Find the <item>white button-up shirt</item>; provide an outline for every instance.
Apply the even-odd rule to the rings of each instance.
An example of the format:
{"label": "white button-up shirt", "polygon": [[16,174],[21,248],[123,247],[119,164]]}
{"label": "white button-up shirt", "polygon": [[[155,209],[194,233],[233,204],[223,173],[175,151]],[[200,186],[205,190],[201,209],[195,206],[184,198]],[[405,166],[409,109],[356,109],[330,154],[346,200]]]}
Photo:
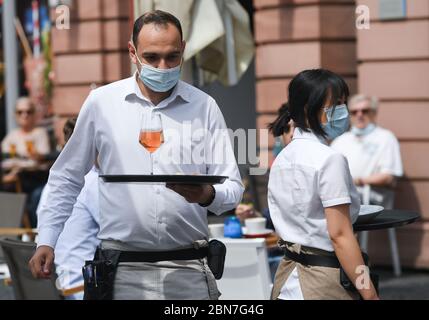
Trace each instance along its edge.
{"label": "white button-up shirt", "polygon": [[360,199],[352,180],[346,158],[331,148],[320,138],[311,132],[306,132],[297,128],[294,133],[292,142],[278,155],[272,166],[269,179],[268,194],[269,210],[276,230],[280,237],[286,241],[328,251],[333,251],[333,247],[328,233],[327,224],[324,208],[345,204],[350,204],[350,212],[352,223],[356,221],[360,206]]}
{"label": "white button-up shirt", "polygon": [[392,132],[377,126],[371,133],[363,136],[357,136],[351,132],[345,133],[333,141],[332,148],[345,155],[348,160],[352,177],[357,178],[367,177],[373,174],[384,173],[399,177],[403,175],[403,170],[400,151],[400,147],[398,141]]}
{"label": "white button-up shirt", "polygon": [[100,224],[99,239],[104,240],[116,240],[136,249],[153,250],[166,250],[190,245],[194,241],[208,238],[207,210],[219,214],[235,208],[241,200],[243,187],[229,136],[225,136],[226,126],[222,113],[212,97],[180,80],[170,96],[155,106],[142,94],[134,76],[92,91],[83,105],[73,134],[51,170],[48,182],[51,192],[47,200],[49,205],[40,215],[38,244],[54,247],[65,222],[72,212],[73,205],[84,183],[84,176],[91,168],[98,155],[100,174],[151,174],[151,155],[139,142],[142,117],[154,112],[160,113],[164,134],[164,143],[152,156],[153,174],[199,174],[222,175],[230,177],[221,185],[215,185],[216,197],[206,209],[197,204],[190,204],[183,197],[161,184],[123,183],[108,183],[99,179]]}
{"label": "white button-up shirt", "polygon": [[[85,184],[81,191],[73,208],[72,215],[67,221],[55,247],[55,260],[56,270],[61,287],[67,289],[79,286],[83,284],[82,267],[87,260],[92,260],[97,247],[101,241],[97,237],[99,230],[99,223],[98,178],[99,174],[95,166],[85,177]],[[39,216],[44,209],[44,207],[48,205],[47,198],[50,193],[49,184],[43,189],[37,212]],[[78,294],[73,297],[82,299],[82,294]]]}
{"label": "white button-up shirt", "polygon": [[[398,141],[392,132],[383,128],[376,126],[373,131],[366,135],[362,136],[356,136],[353,132],[348,132],[335,139],[331,145],[333,149],[341,153],[347,158],[349,165],[351,174],[353,178],[364,178],[374,174],[389,174],[398,177],[403,176],[403,169],[400,151],[400,146]],[[394,205],[394,190],[390,188],[380,187],[372,187],[369,200],[371,204],[381,204],[387,209],[392,209]],[[364,196],[365,192],[363,187],[357,187],[358,191]]]}
{"label": "white button-up shirt", "polygon": [[42,155],[47,155],[50,151],[49,139],[48,134],[45,128],[37,127],[30,132],[25,132],[18,128],[13,130],[6,136],[2,142],[1,146],[2,152],[7,153],[12,153],[11,146],[15,146],[15,151],[17,155],[23,157],[27,158],[30,156],[29,151],[28,142],[32,142],[35,151]]}

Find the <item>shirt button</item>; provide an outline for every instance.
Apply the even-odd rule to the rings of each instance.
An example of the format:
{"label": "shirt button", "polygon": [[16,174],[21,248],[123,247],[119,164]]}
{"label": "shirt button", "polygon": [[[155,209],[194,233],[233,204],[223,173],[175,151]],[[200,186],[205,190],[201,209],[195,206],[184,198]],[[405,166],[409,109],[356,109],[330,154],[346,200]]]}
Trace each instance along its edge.
{"label": "shirt button", "polygon": [[156,194],[160,195],[159,194],[161,193],[160,189],[157,189],[156,192]]}

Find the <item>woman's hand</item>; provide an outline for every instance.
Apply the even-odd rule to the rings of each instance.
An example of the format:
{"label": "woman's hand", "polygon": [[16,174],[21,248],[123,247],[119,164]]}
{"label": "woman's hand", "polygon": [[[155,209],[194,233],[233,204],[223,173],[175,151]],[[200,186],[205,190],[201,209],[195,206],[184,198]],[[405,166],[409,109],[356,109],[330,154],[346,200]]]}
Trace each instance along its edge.
{"label": "woman's hand", "polygon": [[44,156],[40,154],[35,151],[33,151],[29,156],[30,159],[35,161],[39,163],[44,161],[45,159],[45,157]]}

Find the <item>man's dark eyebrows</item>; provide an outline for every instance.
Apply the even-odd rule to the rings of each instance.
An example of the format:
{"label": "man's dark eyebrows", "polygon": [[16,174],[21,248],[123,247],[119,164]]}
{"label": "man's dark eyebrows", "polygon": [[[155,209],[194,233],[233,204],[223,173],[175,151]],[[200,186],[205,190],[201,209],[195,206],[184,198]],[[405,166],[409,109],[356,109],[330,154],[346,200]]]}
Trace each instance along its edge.
{"label": "man's dark eyebrows", "polygon": [[181,54],[181,51],[180,50],[176,50],[176,51],[169,52],[168,55],[174,55]]}
{"label": "man's dark eyebrows", "polygon": [[143,51],[142,56],[146,57],[147,56],[158,56],[159,54],[155,52],[144,52]]}
{"label": "man's dark eyebrows", "polygon": [[[163,55],[161,54],[156,52],[152,52],[148,51],[149,52],[143,52],[142,55],[144,57],[158,57]],[[176,51],[169,52],[165,55],[168,56],[180,55],[181,53],[181,51],[179,50],[174,50]]]}

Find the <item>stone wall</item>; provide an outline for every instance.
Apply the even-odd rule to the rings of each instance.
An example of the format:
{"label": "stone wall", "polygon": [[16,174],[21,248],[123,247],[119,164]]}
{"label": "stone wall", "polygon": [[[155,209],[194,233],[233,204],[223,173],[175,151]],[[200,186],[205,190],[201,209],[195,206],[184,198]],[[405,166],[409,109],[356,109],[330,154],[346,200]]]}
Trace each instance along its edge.
{"label": "stone wall", "polygon": [[[417,210],[422,215],[422,221],[404,228],[397,229],[399,249],[402,263],[406,266],[429,267],[429,170],[428,166],[429,148],[429,126],[426,121],[429,117],[429,1],[407,0],[406,18],[392,21],[380,20],[378,0],[358,0],[358,5],[366,5],[370,10],[371,22],[369,30],[361,30],[357,31],[358,83],[359,91],[380,97],[379,123],[395,133],[400,142],[405,175],[398,185],[396,195],[396,208]],[[373,261],[380,264],[390,264],[390,252],[386,232],[380,232],[370,239]]]}
{"label": "stone wall", "polygon": [[[57,132],[61,129],[66,118],[77,115],[84,101],[93,86],[99,86],[130,76],[130,64],[128,55],[127,44],[131,34],[130,9],[130,1],[126,0],[74,0],[71,7],[71,25],[69,30],[61,30],[54,28],[52,33],[53,61],[53,67],[55,74],[53,101],[54,112],[57,118],[56,123]],[[56,16],[54,12],[54,21]]]}

